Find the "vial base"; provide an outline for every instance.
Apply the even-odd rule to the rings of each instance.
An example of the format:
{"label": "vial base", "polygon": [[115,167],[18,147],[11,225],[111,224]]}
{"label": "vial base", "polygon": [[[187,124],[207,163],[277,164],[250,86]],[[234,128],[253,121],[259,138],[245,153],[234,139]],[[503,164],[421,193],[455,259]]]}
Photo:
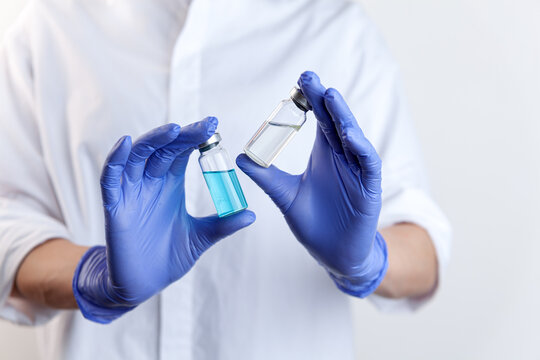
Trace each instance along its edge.
{"label": "vial base", "polygon": [[295,135],[300,130],[301,125],[284,124],[270,121],[264,124],[246,146],[244,151],[253,161],[262,166],[268,168]]}
{"label": "vial base", "polygon": [[211,171],[203,172],[204,177],[208,187],[217,212],[219,217],[224,217],[241,211],[247,208],[248,206],[243,193],[241,187],[234,169],[226,171]]}

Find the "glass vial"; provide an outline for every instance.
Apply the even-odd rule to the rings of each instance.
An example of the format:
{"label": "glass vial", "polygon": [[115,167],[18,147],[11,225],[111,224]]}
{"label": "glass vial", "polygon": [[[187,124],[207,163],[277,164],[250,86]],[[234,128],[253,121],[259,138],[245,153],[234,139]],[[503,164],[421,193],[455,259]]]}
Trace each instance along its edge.
{"label": "glass vial", "polygon": [[199,162],[214,204],[219,217],[224,217],[241,211],[247,208],[248,206],[246,201],[231,160],[226,150],[220,145],[221,137],[219,133],[216,133],[206,141],[198,146],[200,153]]}
{"label": "glass vial", "polygon": [[244,152],[255,162],[264,167],[269,167],[306,121],[306,112],[312,109],[311,107],[299,88],[295,87],[291,90],[289,99],[282,100],[266,121],[261,126],[244,148]]}

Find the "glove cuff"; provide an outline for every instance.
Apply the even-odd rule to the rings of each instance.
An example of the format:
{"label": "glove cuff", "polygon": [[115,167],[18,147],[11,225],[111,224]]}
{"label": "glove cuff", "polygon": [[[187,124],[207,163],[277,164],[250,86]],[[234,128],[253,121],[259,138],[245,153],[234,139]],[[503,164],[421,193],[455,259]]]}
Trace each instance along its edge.
{"label": "glove cuff", "polygon": [[75,271],[72,284],[73,293],[76,301],[81,312],[86,319],[103,324],[107,324],[121,316],[125,313],[135,308],[137,306],[129,306],[119,303],[114,296],[109,290],[111,287],[108,272],[106,249],[104,246],[96,246],[89,249],[83,256],[79,262]]}
{"label": "glove cuff", "polygon": [[366,271],[361,275],[357,277],[348,277],[340,275],[337,275],[329,271],[330,276],[340,290],[350,295],[361,298],[364,298],[373,293],[378,287],[386,274],[388,267],[388,260],[386,243],[381,234],[378,231],[375,236],[372,253],[369,260]]}

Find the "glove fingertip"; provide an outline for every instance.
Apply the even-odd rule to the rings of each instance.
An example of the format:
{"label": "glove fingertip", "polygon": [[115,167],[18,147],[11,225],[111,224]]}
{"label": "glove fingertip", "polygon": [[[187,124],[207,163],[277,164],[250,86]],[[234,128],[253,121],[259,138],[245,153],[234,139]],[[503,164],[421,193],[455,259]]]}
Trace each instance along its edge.
{"label": "glove fingertip", "polygon": [[340,95],[340,93],[334,88],[328,88],[325,92],[324,97],[326,101],[331,101],[339,97]]}
{"label": "glove fingertip", "polygon": [[247,226],[251,224],[256,221],[256,215],[253,211],[249,210],[244,210],[246,211],[242,212],[243,216],[245,220],[246,224],[245,226]]}
{"label": "glove fingertip", "polygon": [[298,81],[298,85],[299,85],[311,106],[319,112],[318,105],[322,104],[322,97],[324,96],[326,89],[322,85],[320,80],[316,73],[309,71],[305,71],[300,77]]}
{"label": "glove fingertip", "polygon": [[236,164],[239,166],[243,165],[243,164],[245,160],[246,155],[243,153],[242,153],[238,155],[235,160]]}
{"label": "glove fingertip", "polygon": [[209,123],[210,124],[216,127],[217,127],[217,126],[219,122],[217,117],[213,116],[208,116],[206,119]]}
{"label": "glove fingertip", "polygon": [[244,210],[237,213],[220,219],[220,221],[235,225],[234,227],[239,229],[246,227],[255,222],[256,216],[254,212],[250,210]]}
{"label": "glove fingertip", "polygon": [[131,137],[127,136],[122,136],[117,142],[112,149],[107,157],[102,173],[102,176],[109,176],[113,174],[118,175],[117,173],[118,171],[112,171],[111,173],[111,168],[121,164],[121,170],[118,170],[121,172],[127,161],[131,148]]}
{"label": "glove fingertip", "polygon": [[180,130],[180,125],[174,123],[170,123],[165,125],[166,127],[166,131],[174,133],[178,133]]}
{"label": "glove fingertip", "polygon": [[196,218],[197,226],[202,237],[209,240],[208,241],[212,244],[246,227],[252,224],[256,218],[255,213],[249,210],[245,210],[235,214],[221,218],[216,215],[203,218]]}
{"label": "glove fingertip", "polygon": [[217,117],[211,116],[207,116],[202,123],[206,129],[206,131],[205,136],[206,140],[212,136],[216,132],[218,125],[218,121]]}
{"label": "glove fingertip", "polygon": [[163,125],[157,129],[156,133],[160,133],[162,137],[162,140],[164,143],[157,147],[159,147],[166,145],[169,142],[175,139],[178,135],[180,133],[181,127],[180,125],[173,123],[169,123],[164,125]]}
{"label": "glove fingertip", "polygon": [[255,213],[249,210],[245,210],[232,216],[231,221],[233,223],[234,231],[238,231],[239,230],[247,227],[254,223],[256,219],[256,217]]}
{"label": "glove fingertip", "polygon": [[118,140],[111,150],[108,157],[107,161],[110,161],[119,156],[118,154],[122,155],[125,151],[126,145],[131,145],[131,137],[128,135],[124,135]]}
{"label": "glove fingertip", "polygon": [[238,155],[236,159],[236,163],[241,170],[245,172],[247,172],[245,170],[252,166],[256,165],[245,153],[241,153],[243,154]]}
{"label": "glove fingertip", "polygon": [[318,81],[318,77],[316,73],[312,71],[307,70],[302,73],[298,81],[298,86],[299,84],[301,86],[309,83],[314,80],[312,79],[317,79]]}

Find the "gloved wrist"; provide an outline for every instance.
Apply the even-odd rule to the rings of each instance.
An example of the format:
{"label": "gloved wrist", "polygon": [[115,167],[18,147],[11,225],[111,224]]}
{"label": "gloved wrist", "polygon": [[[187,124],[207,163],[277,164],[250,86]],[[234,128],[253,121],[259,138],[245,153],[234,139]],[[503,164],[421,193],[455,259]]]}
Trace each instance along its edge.
{"label": "gloved wrist", "polygon": [[335,273],[329,270],[329,274],[339,289],[344,292],[355,297],[364,298],[373,293],[378,287],[386,274],[388,266],[388,260],[386,243],[381,234],[377,231],[370,256],[366,260],[358,274],[351,276],[346,276]]}
{"label": "gloved wrist", "polygon": [[89,249],[83,256],[79,262],[75,271],[72,284],[73,291],[75,299],[82,313],[85,318],[98,323],[107,324],[121,316],[125,313],[135,308],[138,305],[130,304],[119,297],[115,293],[109,277],[107,262],[106,248],[103,246],[96,246]]}

